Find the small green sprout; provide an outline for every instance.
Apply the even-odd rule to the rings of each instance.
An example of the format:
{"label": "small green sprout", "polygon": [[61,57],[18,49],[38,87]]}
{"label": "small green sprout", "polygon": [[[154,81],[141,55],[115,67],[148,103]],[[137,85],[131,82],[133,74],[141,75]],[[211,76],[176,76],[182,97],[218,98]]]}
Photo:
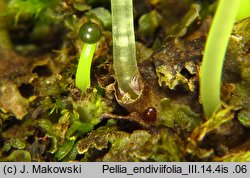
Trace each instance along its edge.
{"label": "small green sprout", "polygon": [[96,44],[99,40],[101,36],[101,31],[98,25],[92,22],[89,22],[82,25],[79,30],[79,34],[80,38],[84,43],[80,57],[76,73],[76,86],[82,90],[83,91],[90,87],[90,75],[91,65],[95,50],[96,46]]}
{"label": "small green sprout", "polygon": [[227,0],[220,0],[212,23],[208,36],[206,44],[201,68],[200,85],[201,100],[203,105],[204,111],[206,116],[209,117],[221,106],[220,96],[221,78],[222,71],[223,67],[224,58],[228,43],[233,27],[235,20],[239,20],[246,17],[250,15],[250,11],[249,0],[231,0],[230,2]]}

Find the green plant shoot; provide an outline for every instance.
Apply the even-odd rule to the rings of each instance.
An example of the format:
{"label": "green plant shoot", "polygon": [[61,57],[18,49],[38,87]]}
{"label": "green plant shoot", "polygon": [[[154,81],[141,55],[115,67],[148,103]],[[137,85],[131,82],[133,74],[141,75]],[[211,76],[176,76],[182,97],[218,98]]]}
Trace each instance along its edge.
{"label": "green plant shoot", "polygon": [[136,76],[139,74],[137,64],[136,57],[135,38],[134,34],[133,15],[133,7],[132,0],[111,0],[112,20],[112,26],[113,48],[113,66],[119,90],[126,96],[131,99],[135,99],[138,95],[136,91],[133,87],[135,80]]}
{"label": "green plant shoot", "polygon": [[250,0],[241,0],[241,2],[239,10],[237,14],[237,20],[240,20],[250,16]]}
{"label": "green plant shoot", "polygon": [[209,117],[220,107],[221,103],[220,99],[221,77],[223,66],[224,58],[228,43],[234,23],[236,19],[239,7],[240,7],[241,0],[220,0],[212,23],[208,36],[205,48],[201,70],[200,86],[201,100],[203,105],[204,111],[206,116]]}
{"label": "green plant shoot", "polygon": [[94,54],[96,46],[96,42],[100,39],[101,35],[101,33],[100,29],[97,24],[90,22],[87,23],[82,25],[79,31],[79,35],[81,39],[84,43],[80,57],[76,73],[76,86],[82,90],[83,91],[90,87],[91,81],[90,74],[92,61]]}

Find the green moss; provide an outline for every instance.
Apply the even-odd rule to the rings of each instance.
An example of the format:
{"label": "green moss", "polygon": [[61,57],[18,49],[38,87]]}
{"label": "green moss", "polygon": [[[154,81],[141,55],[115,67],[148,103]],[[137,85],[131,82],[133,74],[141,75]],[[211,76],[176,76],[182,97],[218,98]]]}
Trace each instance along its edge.
{"label": "green moss", "polygon": [[9,156],[3,159],[0,159],[0,161],[9,162],[30,162],[31,160],[31,156],[29,152],[25,150],[14,150]]}
{"label": "green moss", "polygon": [[142,15],[139,20],[139,27],[138,31],[142,37],[146,39],[147,38],[153,35],[156,30],[159,26],[162,20],[162,16],[155,10],[154,10],[149,13]]}
{"label": "green moss", "polygon": [[215,156],[214,161],[218,162],[222,162],[220,161],[225,162],[249,162],[250,160],[250,151],[247,151],[245,152],[231,153],[227,155],[220,157],[216,157]]}
{"label": "green moss", "polygon": [[179,127],[186,131],[192,131],[195,127],[199,126],[201,122],[201,118],[200,115],[192,111],[190,107],[186,105],[183,105],[171,103],[170,99],[165,98],[161,100],[161,109],[159,114],[160,122],[161,124],[172,128]]}
{"label": "green moss", "polygon": [[[181,141],[177,135],[168,134],[168,131],[164,129],[163,130],[159,129],[157,134],[146,130],[137,130],[132,133],[129,133],[117,130],[115,127],[109,127],[105,126],[97,129],[89,134],[89,136],[83,139],[78,142],[77,147],[78,153],[84,155],[83,161],[183,161],[183,148],[184,146]],[[96,157],[97,154],[100,157]]]}
{"label": "green moss", "polygon": [[21,15],[22,16],[31,16],[38,17],[42,11],[48,8],[50,8],[57,4],[58,2],[58,0],[19,0],[10,0],[7,5],[7,11],[2,14],[3,15],[14,15],[15,17],[15,22],[17,23]]}
{"label": "green moss", "polygon": [[99,8],[94,8],[89,10],[89,11],[85,14],[91,18],[93,18],[94,15],[97,19],[101,20],[102,24],[103,24],[104,28],[110,31],[111,31],[112,27],[112,24],[111,15],[110,11],[102,7],[97,7]]}
{"label": "green moss", "polygon": [[17,138],[11,138],[13,139],[9,139],[11,140],[9,141],[12,147],[16,149],[24,149],[26,145],[26,144],[25,140]]}
{"label": "green moss", "polygon": [[154,150],[154,155],[152,156],[153,160],[157,161],[158,162],[165,162],[167,161],[172,162],[176,162],[185,161],[183,155],[184,154],[182,149],[184,148],[184,144],[183,144],[178,136],[169,134],[165,132],[161,134],[161,137],[157,145],[155,145]]}
{"label": "green moss", "polygon": [[192,133],[188,139],[188,142],[186,150],[187,152],[188,153],[194,156],[196,156],[203,159],[211,157],[214,153],[214,149],[213,148],[209,148],[207,149],[199,147],[206,135],[208,135],[213,131],[217,130],[218,129],[224,124],[229,123],[234,117],[234,115],[236,108],[235,108],[231,106],[225,106],[225,109],[223,109],[213,114],[214,115],[207,120],[208,121],[203,122],[200,126],[195,128]]}
{"label": "green moss", "polygon": [[74,110],[79,114],[79,119],[80,117],[81,122],[88,123],[95,125],[99,123],[103,113],[111,111],[111,109],[107,104],[101,97],[102,96],[98,95],[97,90],[94,89],[92,92],[85,95],[84,99],[80,100],[77,101],[73,103]]}
{"label": "green moss", "polygon": [[250,112],[248,111],[243,111],[245,110],[241,111],[238,115],[238,119],[242,125],[244,125],[246,127],[250,127]]}

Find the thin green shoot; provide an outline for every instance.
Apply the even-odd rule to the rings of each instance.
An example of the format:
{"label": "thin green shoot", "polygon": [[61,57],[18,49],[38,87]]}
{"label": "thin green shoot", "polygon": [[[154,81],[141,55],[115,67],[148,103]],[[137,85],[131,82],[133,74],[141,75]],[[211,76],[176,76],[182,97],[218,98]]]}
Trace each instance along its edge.
{"label": "thin green shoot", "polygon": [[82,41],[85,42],[83,46],[78,65],[76,73],[76,80],[75,82],[77,87],[84,91],[90,87],[91,83],[91,77],[90,75],[91,71],[91,67],[92,61],[96,47],[96,42],[100,39],[101,35],[101,31],[97,24],[90,22],[87,23],[82,25],[79,31],[79,35]]}
{"label": "thin green shoot", "polygon": [[223,66],[224,58],[228,43],[234,23],[240,6],[241,0],[220,0],[212,23],[208,36],[205,48],[202,65],[201,67],[200,86],[201,99],[203,106],[206,117],[210,117],[221,105],[220,94],[221,82],[221,78]]}
{"label": "thin green shoot", "polygon": [[88,44],[86,42],[83,46],[82,51],[78,64],[76,75],[76,86],[82,90],[83,91],[90,87],[91,82],[90,75],[92,61],[94,54],[96,46],[96,43],[92,44]]}

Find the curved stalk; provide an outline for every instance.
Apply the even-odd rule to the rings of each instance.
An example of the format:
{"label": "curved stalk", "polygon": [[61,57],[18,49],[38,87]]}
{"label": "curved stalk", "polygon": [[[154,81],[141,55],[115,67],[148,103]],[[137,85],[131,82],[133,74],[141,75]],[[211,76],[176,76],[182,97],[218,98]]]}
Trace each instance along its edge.
{"label": "curved stalk", "polygon": [[119,89],[124,95],[130,97],[128,98],[134,99],[138,97],[136,90],[133,88],[136,76],[139,72],[138,71],[136,57],[135,39],[134,35],[133,14],[133,7],[132,0],[111,0],[112,20],[112,26],[113,48],[113,64],[116,80],[118,84]]}
{"label": "curved stalk", "polygon": [[75,82],[77,87],[84,91],[88,88],[89,88],[91,83],[91,79],[90,74],[92,61],[96,47],[96,44],[101,37],[101,31],[98,25],[92,22],[89,22],[82,25],[79,30],[79,36],[80,38],[84,43],[80,57],[76,73],[76,78]]}
{"label": "curved stalk", "polygon": [[237,14],[241,1],[242,0],[220,0],[212,23],[208,36],[205,48],[202,65],[201,67],[200,86],[201,99],[206,116],[209,117],[213,114],[215,110],[219,108],[221,104],[220,98],[221,78],[222,71],[223,67],[224,58],[230,36]]}
{"label": "curved stalk", "polygon": [[95,51],[96,45],[96,43],[90,44],[85,43],[83,46],[82,52],[79,60],[77,69],[76,74],[76,86],[82,90],[83,91],[90,87],[90,83],[91,83],[90,79],[90,75],[92,60]]}

